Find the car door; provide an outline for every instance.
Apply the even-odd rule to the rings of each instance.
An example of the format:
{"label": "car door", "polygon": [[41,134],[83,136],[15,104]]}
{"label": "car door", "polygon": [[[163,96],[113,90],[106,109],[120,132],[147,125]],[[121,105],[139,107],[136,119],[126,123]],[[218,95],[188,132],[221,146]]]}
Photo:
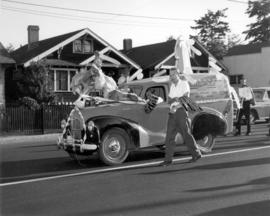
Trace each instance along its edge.
{"label": "car door", "polygon": [[268,118],[270,111],[270,99],[268,93],[266,89],[254,89],[256,99],[256,103],[255,106],[252,107],[252,109],[255,109],[258,115],[259,119],[261,119]]}
{"label": "car door", "polygon": [[159,85],[148,87],[142,94],[147,101],[148,94],[149,92],[161,98],[162,98],[163,102],[158,103],[154,109],[150,112],[145,112],[144,110],[141,114],[140,119],[140,124],[148,134],[149,136],[149,146],[164,144],[166,133],[167,123],[169,110],[169,106],[167,102],[167,93],[168,89],[166,85],[164,83],[163,85],[159,84]]}

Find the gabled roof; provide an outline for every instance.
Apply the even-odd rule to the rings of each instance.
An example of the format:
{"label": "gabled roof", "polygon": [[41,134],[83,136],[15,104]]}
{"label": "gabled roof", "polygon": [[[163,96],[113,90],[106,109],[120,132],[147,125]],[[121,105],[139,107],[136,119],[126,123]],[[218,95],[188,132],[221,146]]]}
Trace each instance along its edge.
{"label": "gabled roof", "polygon": [[[165,60],[166,63],[169,63],[174,62],[174,59],[170,58],[170,56],[172,57],[173,55],[176,41],[175,39],[164,42],[148,45],[133,48],[127,51],[123,50],[121,51],[124,53],[130,58],[139,64],[144,70],[147,69],[153,69],[160,63]],[[222,67],[226,72],[227,68],[210,53],[199,41],[194,38],[191,38],[196,41],[195,42],[195,47],[201,51],[205,55],[207,55],[211,57],[216,60],[217,64]],[[194,62],[191,58],[191,63],[194,67]],[[208,66],[208,61],[207,64]]]}
{"label": "gabled roof", "polygon": [[259,43],[250,44],[244,45],[238,45],[233,47],[228,50],[228,54],[226,56],[242,55],[256,53],[260,53],[262,48],[265,47],[270,47],[270,40],[269,42]]}
{"label": "gabled roof", "polygon": [[50,38],[38,41],[36,45],[37,46],[32,47],[34,48],[28,49],[28,44],[25,45],[19,48],[11,53],[11,56],[16,60],[17,64],[23,64],[35,57],[45,52],[51,48],[55,46],[65,40],[75,35],[81,31],[84,29],[82,29],[76,31],[65,34],[64,34]]}
{"label": "gabled roof", "polygon": [[30,62],[33,61],[37,61],[42,59],[60,48],[68,44],[86,34],[90,35],[106,47],[109,47],[109,50],[117,55],[123,59],[137,69],[140,69],[140,66],[130,59],[125,55],[124,55],[111,45],[88,28],[84,28],[86,29],[83,29],[72,32],[54,37],[43,40],[34,43],[32,48],[28,50],[28,44],[27,44],[20,48],[12,52],[12,57],[16,60],[17,64],[24,64],[25,67],[29,66]]}
{"label": "gabled roof", "polygon": [[10,55],[4,47],[0,41],[0,64],[14,64],[15,62],[10,56]]}
{"label": "gabled roof", "polygon": [[162,61],[167,57],[174,52],[174,48],[176,41],[177,40],[172,40],[164,42],[148,45],[133,48],[127,51],[122,50],[122,52],[128,56],[130,58],[137,63],[144,69],[152,68],[153,67]]}

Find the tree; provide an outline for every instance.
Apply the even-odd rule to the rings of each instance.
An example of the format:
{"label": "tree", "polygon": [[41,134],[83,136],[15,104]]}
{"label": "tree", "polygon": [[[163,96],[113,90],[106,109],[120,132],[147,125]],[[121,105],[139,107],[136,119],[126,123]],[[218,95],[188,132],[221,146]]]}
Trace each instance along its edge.
{"label": "tree", "polygon": [[27,105],[32,104],[34,105],[32,106],[41,105],[42,103],[46,103],[53,102],[55,98],[54,94],[48,89],[48,70],[46,66],[41,62],[34,63],[34,62],[30,64],[31,65],[23,70],[22,69],[22,74],[21,79],[17,82],[19,93],[19,98],[20,96],[22,102]]}
{"label": "tree", "polygon": [[229,27],[228,22],[223,21],[222,19],[227,17],[225,13],[227,9],[226,7],[225,9],[214,12],[210,10],[208,10],[208,11],[204,16],[197,20],[195,20],[196,26],[191,27],[192,29],[199,30],[198,35],[193,37],[197,38],[217,59],[221,59],[226,53],[227,52],[225,42],[225,37],[228,32],[230,32],[230,28]]}
{"label": "tree", "polygon": [[269,0],[251,1],[249,0],[248,4],[248,8],[246,12],[249,16],[249,18],[255,18],[256,16],[256,20],[257,21],[246,26],[249,27],[249,30],[242,32],[247,35],[246,36],[245,40],[251,39],[251,43],[261,42],[265,42],[270,41],[270,2]]}
{"label": "tree", "polygon": [[10,43],[9,42],[8,46],[5,47],[5,48],[9,54],[10,53],[13,52],[15,50],[14,46]]}
{"label": "tree", "polygon": [[229,49],[235,46],[243,44],[242,43],[242,41],[239,35],[235,34],[230,34],[232,35],[228,35],[227,48],[228,49]]}

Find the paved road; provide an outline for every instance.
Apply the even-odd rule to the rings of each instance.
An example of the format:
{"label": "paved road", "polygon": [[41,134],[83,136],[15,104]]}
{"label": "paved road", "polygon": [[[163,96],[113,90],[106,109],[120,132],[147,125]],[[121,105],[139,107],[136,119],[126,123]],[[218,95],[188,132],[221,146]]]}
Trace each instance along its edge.
{"label": "paved road", "polygon": [[194,164],[185,163],[189,157],[183,153],[177,153],[175,164],[167,168],[155,166],[164,157],[162,152],[155,150],[134,153],[123,166],[115,167],[107,167],[101,164],[95,156],[87,159],[82,159],[78,162],[72,161],[63,151],[56,151],[55,147],[51,140],[0,146],[1,152],[1,215],[198,215],[202,216],[215,215],[269,215],[270,209],[270,138],[265,136],[267,132],[266,123],[252,126],[253,135],[236,137],[231,136],[219,138],[213,152]]}

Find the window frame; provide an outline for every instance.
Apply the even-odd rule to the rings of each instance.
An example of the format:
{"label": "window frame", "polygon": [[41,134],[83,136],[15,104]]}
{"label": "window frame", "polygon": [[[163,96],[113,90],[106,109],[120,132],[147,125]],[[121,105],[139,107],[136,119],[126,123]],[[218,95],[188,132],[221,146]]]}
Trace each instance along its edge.
{"label": "window frame", "polygon": [[[74,76],[78,71],[78,69],[62,68],[50,68],[50,71],[53,71],[54,78],[53,91],[54,92],[71,92],[71,83],[72,79],[71,77],[71,73],[74,72]],[[67,79],[67,90],[57,90],[57,78],[56,80],[57,76],[57,71],[66,71],[68,76]]]}
{"label": "window frame", "polygon": [[155,93],[155,95],[162,98],[164,100],[162,101],[167,101],[167,97],[165,87],[164,85],[158,85],[156,86],[151,86],[147,87],[144,93],[144,94],[143,98],[146,99],[147,99],[147,92],[151,89],[158,89],[158,87],[160,92],[162,88],[162,90],[164,95],[163,94],[164,98],[160,95],[156,95]]}
{"label": "window frame", "polygon": [[[229,78],[230,84],[235,85],[241,84],[241,80],[245,77],[244,76],[243,74],[233,74],[229,75]],[[233,79],[233,83],[232,81]]]}
{"label": "window frame", "polygon": [[[73,53],[78,54],[88,54],[93,53],[94,50],[93,45],[93,41],[92,39],[88,40],[84,39],[78,39],[74,40],[72,44],[73,44]],[[86,45],[90,45],[90,51],[85,51],[85,48],[86,42],[90,44],[88,44]],[[80,41],[80,51],[77,51],[79,50],[75,48],[76,46],[76,42],[77,42]]]}

